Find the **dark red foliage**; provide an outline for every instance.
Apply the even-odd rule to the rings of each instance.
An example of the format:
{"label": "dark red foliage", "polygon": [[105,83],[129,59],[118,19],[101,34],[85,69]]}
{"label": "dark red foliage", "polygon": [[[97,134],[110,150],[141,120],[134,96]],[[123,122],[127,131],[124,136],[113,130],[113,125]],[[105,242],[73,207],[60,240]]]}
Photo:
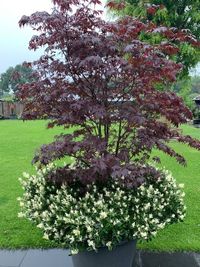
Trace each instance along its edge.
{"label": "dark red foliage", "polygon": [[115,1],[109,1],[106,6],[107,7],[112,10],[112,9],[116,10],[120,10],[125,8],[126,4],[124,1],[122,1],[118,3]]}
{"label": "dark red foliage", "polygon": [[147,8],[147,12],[149,15],[153,15],[157,12],[157,8],[152,6]]}
{"label": "dark red foliage", "polygon": [[[130,16],[115,22],[105,22],[100,18],[101,11],[93,10],[94,5],[99,4],[98,0],[85,1],[75,0],[54,0],[55,8],[51,14],[44,12],[37,12],[29,17],[24,16],[19,22],[20,26],[29,25],[39,31],[39,35],[33,37],[29,44],[29,48],[34,50],[42,46],[46,47],[45,54],[34,64],[37,69],[37,79],[34,83],[24,84],[19,97],[26,103],[23,119],[51,118],[50,127],[61,125],[67,128],[74,127],[75,131],[71,134],[63,134],[56,137],[54,142],[48,145],[43,145],[33,160],[45,165],[52,161],[68,156],[72,157],[76,160],[75,169],[71,171],[66,167],[58,171],[54,177],[59,183],[63,181],[71,181],[72,177],[78,179],[84,184],[95,180],[106,181],[111,177],[115,178],[125,176],[124,182],[130,187],[139,185],[149,174],[157,177],[156,170],[146,165],[153,148],[157,148],[174,157],[181,163],[185,163],[184,158],[166,144],[173,138],[199,149],[200,145],[199,141],[181,135],[175,128],[171,128],[169,122],[175,127],[191,118],[191,113],[176,94],[167,90],[167,86],[176,80],[176,76],[182,66],[167,59],[166,55],[176,53],[178,48],[171,46],[171,41],[188,42],[197,45],[196,41],[185,33],[163,27],[157,27],[151,23],[146,25]],[[138,36],[142,33],[158,32],[166,38],[167,42],[152,46],[140,41]],[[158,84],[163,86],[164,90],[158,90]]]}

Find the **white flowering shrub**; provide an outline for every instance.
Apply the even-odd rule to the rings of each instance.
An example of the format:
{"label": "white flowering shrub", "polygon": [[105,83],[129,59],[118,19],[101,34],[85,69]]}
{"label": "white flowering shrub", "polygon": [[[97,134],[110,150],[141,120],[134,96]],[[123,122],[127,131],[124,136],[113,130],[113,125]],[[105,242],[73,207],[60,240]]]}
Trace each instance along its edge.
{"label": "white flowering shrub", "polygon": [[66,185],[56,186],[45,179],[45,175],[57,167],[50,165],[41,170],[37,170],[36,175],[31,175],[24,173],[24,178],[20,179],[24,190],[23,197],[19,199],[21,208],[20,217],[25,217],[36,223],[38,227],[44,231],[44,238],[54,240],[71,249],[72,255],[84,250],[95,250],[102,246],[107,246],[110,250],[123,240],[144,239],[149,239],[157,234],[159,229],[163,229],[168,224],[174,223],[183,220],[185,213],[185,207],[183,201],[184,193],[181,192],[182,185],[177,185],[171,174],[167,171],[162,171],[162,177],[156,181],[148,180],[142,185],[136,189],[128,189],[122,186],[117,181],[113,181],[105,187],[95,184],[88,185],[87,190],[84,194],[76,187]]}

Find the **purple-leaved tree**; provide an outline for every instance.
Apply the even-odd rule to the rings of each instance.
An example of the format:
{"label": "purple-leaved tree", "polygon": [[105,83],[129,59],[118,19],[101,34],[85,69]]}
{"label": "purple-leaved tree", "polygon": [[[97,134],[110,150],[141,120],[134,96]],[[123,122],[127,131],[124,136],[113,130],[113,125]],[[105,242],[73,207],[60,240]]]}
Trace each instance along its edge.
{"label": "purple-leaved tree", "polygon": [[[200,45],[193,37],[177,30],[164,27],[157,27],[151,23],[145,24],[131,17],[126,17],[114,22],[107,22],[101,19],[101,11],[94,10],[94,5],[101,4],[99,0],[54,0],[54,9],[52,13],[42,12],[37,12],[28,17],[24,15],[19,22],[20,26],[29,25],[38,32],[38,36],[33,36],[28,47],[33,50],[45,46],[45,54],[37,61],[32,64],[37,70],[35,74],[36,80],[21,87],[20,98],[25,102],[24,119],[50,118],[48,127],[63,126],[67,129],[73,127],[74,131],[70,134],[64,133],[56,137],[54,143],[43,145],[34,158],[34,163],[38,162],[42,165],[67,156],[73,157],[75,161],[75,168],[61,167],[48,178],[60,183],[69,183],[76,178],[83,185],[94,181],[105,182],[111,178],[116,179],[123,176],[125,185],[129,187],[139,186],[148,176],[159,177],[158,171],[148,164],[152,149],[156,148],[177,159],[179,163],[185,164],[184,158],[171,148],[167,143],[174,137],[179,142],[185,143],[200,150],[200,142],[188,136],[183,136],[175,127],[191,118],[191,113],[176,94],[166,90],[167,86],[174,82],[182,66],[168,59],[168,55],[176,54],[179,48],[173,46],[171,42],[188,42],[195,46]],[[150,45],[140,41],[141,34],[148,34],[159,32],[166,40],[159,45]],[[114,3],[110,2],[108,6],[113,7]]]}

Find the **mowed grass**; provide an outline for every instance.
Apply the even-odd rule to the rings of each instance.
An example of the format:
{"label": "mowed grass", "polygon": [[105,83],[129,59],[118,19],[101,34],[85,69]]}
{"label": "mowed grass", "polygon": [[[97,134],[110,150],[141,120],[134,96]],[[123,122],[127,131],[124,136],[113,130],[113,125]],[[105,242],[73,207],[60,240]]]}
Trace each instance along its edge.
{"label": "mowed grass", "polygon": [[[47,130],[45,128],[46,122],[42,121],[22,122],[24,121],[0,121],[0,248],[26,248],[30,247],[34,248],[39,247],[45,248],[52,247],[56,247],[56,244],[47,241],[42,238],[42,232],[34,225],[27,220],[18,218],[19,207],[16,199],[23,193],[18,179],[21,175],[23,171],[30,172],[34,171],[31,162],[35,151],[41,144],[50,142],[56,134],[63,132],[62,128]],[[184,222],[174,225],[169,226],[159,233],[157,237],[150,242],[138,243],[138,248],[161,251],[200,251],[200,159],[200,152],[199,152],[184,145],[173,142],[172,145],[176,150],[185,155],[189,166],[185,168],[177,164],[175,160],[168,157],[159,152],[162,161],[162,165],[171,171],[179,183],[184,183],[186,196],[185,200],[187,207],[187,216]],[[196,129],[190,126],[182,126],[184,133],[200,139],[200,129]]]}
{"label": "mowed grass", "polygon": [[23,193],[18,179],[24,171],[28,172],[32,172],[35,170],[31,164],[31,161],[36,150],[41,144],[50,142],[53,138],[53,136],[63,131],[59,128],[55,129],[45,129],[46,122],[42,121],[28,121],[28,122],[9,120],[11,121],[0,121],[0,248],[16,248],[39,247],[50,247],[55,245],[43,239],[41,231],[30,222],[24,219],[19,219],[17,216],[19,210],[17,198]]}

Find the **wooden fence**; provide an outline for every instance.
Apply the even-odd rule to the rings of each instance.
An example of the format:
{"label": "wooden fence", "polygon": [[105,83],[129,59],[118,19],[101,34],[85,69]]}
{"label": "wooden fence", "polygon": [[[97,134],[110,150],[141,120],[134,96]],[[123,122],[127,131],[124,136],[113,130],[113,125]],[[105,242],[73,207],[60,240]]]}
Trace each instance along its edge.
{"label": "wooden fence", "polygon": [[21,117],[21,116],[23,109],[23,104],[19,102],[11,102],[0,100],[0,117],[3,118],[9,119],[13,118],[17,118]]}

